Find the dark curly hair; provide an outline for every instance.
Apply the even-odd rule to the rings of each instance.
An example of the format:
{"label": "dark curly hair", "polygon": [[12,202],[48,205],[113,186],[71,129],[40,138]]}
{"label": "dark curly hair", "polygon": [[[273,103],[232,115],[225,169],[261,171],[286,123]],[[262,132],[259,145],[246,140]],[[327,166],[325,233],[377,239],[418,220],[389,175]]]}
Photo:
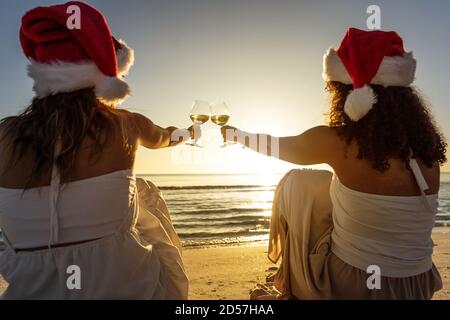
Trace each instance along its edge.
{"label": "dark curly hair", "polygon": [[372,163],[373,168],[381,172],[387,171],[390,167],[389,158],[401,159],[407,165],[411,149],[413,158],[419,158],[427,166],[431,168],[436,162],[441,165],[446,162],[446,151],[447,145],[443,136],[438,129],[425,103],[416,90],[411,87],[385,87],[377,85],[371,85],[377,97],[377,102],[365,117],[357,122],[352,121],[344,111],[344,105],[348,94],[353,90],[353,86],[331,81],[327,83],[326,89],[331,95],[331,109],[329,117],[329,126],[336,128],[339,135],[349,146],[354,139],[357,143],[359,148],[357,158],[366,159]]}

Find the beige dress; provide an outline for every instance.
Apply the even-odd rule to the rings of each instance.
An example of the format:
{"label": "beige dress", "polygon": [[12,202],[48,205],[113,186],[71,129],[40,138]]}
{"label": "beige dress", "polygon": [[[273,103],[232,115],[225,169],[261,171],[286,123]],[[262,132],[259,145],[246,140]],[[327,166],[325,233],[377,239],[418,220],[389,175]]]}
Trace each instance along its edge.
{"label": "beige dress", "polygon": [[[313,299],[431,299],[434,293],[442,288],[442,282],[439,274],[434,265],[427,271],[414,276],[397,278],[381,276],[381,289],[368,289],[367,283],[368,275],[365,270],[352,266],[336,256],[332,251],[333,207],[330,195],[330,183],[332,179],[332,173],[327,171],[305,170],[292,170],[280,182],[275,192],[272,216],[268,258],[275,263],[282,257],[280,269],[272,278],[275,290],[280,293],[276,298]],[[274,291],[270,293],[267,286],[263,286],[263,290],[257,290],[252,294],[252,298],[266,299],[275,298]]]}

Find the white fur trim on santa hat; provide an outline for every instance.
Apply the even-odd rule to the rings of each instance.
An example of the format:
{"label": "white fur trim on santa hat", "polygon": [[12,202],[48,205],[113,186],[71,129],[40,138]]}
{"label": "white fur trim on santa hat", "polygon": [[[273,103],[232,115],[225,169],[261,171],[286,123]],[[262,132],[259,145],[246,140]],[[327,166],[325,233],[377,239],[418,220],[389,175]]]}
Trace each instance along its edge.
{"label": "white fur trim on santa hat", "polygon": [[[412,84],[415,77],[416,61],[413,57],[412,52],[407,52],[403,57],[399,56],[388,57],[388,56],[384,57],[376,74],[370,83],[371,84],[386,86],[401,86],[406,87]],[[353,84],[352,80],[337,53],[336,49],[329,49],[324,56],[323,63],[323,77],[325,81],[335,81],[347,84]]]}
{"label": "white fur trim on santa hat", "polygon": [[116,54],[117,58],[118,66],[118,72],[119,76],[123,76],[128,74],[129,70],[133,65],[135,60],[134,50],[129,47],[123,40],[118,40],[122,47],[121,49],[117,50]]}
{"label": "white fur trim on santa hat", "polygon": [[33,88],[37,96],[41,98],[58,93],[65,92],[73,92],[84,88],[95,87],[96,83],[103,77],[103,75],[93,61],[84,61],[77,63],[70,63],[57,61],[53,63],[40,63],[30,59],[30,63],[28,66],[28,75],[34,80],[34,84]]}
{"label": "white fur trim on santa hat", "polygon": [[[118,104],[130,94],[130,89],[127,83],[118,78],[112,77],[107,77],[101,72],[93,61],[88,60],[72,63],[58,61],[51,63],[39,63],[30,58],[30,63],[28,66],[28,74],[34,81],[33,89],[39,98],[43,98],[47,96],[65,92],[71,92],[87,88],[94,88],[97,97],[105,103],[110,104]],[[116,52],[118,67],[118,77],[122,77],[126,75],[131,67],[134,63],[134,51],[122,40],[118,40],[122,47]]]}
{"label": "white fur trim on santa hat", "polygon": [[33,89],[39,98],[43,98],[47,96],[65,92],[71,92],[87,88],[95,88],[96,96],[105,103],[110,104],[116,104],[122,101],[130,93],[130,89],[127,83],[115,77],[106,77],[98,68],[94,62],[90,61],[82,61],[77,63],[57,62],[48,64],[44,63],[39,63],[31,59],[28,68],[28,74],[34,81]]}
{"label": "white fur trim on santa hat", "polygon": [[348,94],[344,107],[344,110],[351,120],[357,122],[362,118],[372,109],[373,105],[377,103],[377,99],[375,93],[371,87],[366,85],[365,87],[355,89]]}

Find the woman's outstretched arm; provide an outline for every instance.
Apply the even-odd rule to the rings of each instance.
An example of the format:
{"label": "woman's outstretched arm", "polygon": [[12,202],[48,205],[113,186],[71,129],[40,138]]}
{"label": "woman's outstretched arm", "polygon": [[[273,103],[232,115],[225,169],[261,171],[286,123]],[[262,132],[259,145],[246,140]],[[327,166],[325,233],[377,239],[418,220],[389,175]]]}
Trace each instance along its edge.
{"label": "woman's outstretched arm", "polygon": [[193,133],[193,127],[191,127],[185,132],[190,136],[186,137],[180,133],[174,134],[177,130],[181,130],[176,127],[170,126],[172,127],[163,128],[155,124],[148,118],[138,113],[132,113],[131,116],[136,127],[139,141],[140,144],[145,147],[151,149],[158,149],[170,147],[174,146],[182,142],[184,138],[189,138]]}
{"label": "woman's outstretched arm", "polygon": [[297,136],[283,137],[275,137],[264,134],[256,134],[245,132],[230,126],[221,127],[224,140],[234,141],[240,143],[253,150],[262,154],[275,157],[288,162],[301,165],[308,165],[324,163],[332,164],[335,152],[337,144],[341,144],[334,129],[327,126],[318,126],[310,129]]}

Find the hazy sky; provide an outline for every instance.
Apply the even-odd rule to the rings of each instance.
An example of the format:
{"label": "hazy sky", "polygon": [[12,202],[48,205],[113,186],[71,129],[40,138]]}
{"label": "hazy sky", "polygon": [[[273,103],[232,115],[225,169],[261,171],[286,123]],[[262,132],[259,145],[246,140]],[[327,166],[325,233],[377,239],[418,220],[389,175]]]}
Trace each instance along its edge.
{"label": "hazy sky", "polygon": [[[413,50],[418,62],[416,84],[432,104],[435,117],[446,136],[450,137],[449,79],[450,63],[450,1],[399,1],[346,1],[182,0],[103,0],[89,2],[105,14],[115,36],[123,39],[136,50],[136,63],[128,78],[134,94],[122,107],[143,113],[162,126],[174,125],[182,127],[190,126],[189,112],[193,100],[225,100],[232,111],[231,124],[249,131],[261,131],[276,135],[292,135],[324,122],[327,109],[327,99],[322,78],[322,56],[328,47],[337,46],[348,27],[366,28],[366,9],[370,3],[381,6],[383,30],[395,30],[403,37],[407,50]],[[193,150],[189,148],[161,151],[140,150],[136,170],[141,173],[186,172],[238,172],[270,169],[280,171],[287,169],[280,161],[269,161],[237,146],[221,149],[211,140],[206,148]],[[18,33],[21,17],[27,10],[39,5],[55,4],[61,1],[0,0],[0,68],[4,77],[0,82],[0,117],[18,113],[32,98],[31,83],[25,72],[26,61],[19,46]],[[218,129],[208,123],[208,137],[211,139]],[[448,163],[444,169],[450,171]]]}

